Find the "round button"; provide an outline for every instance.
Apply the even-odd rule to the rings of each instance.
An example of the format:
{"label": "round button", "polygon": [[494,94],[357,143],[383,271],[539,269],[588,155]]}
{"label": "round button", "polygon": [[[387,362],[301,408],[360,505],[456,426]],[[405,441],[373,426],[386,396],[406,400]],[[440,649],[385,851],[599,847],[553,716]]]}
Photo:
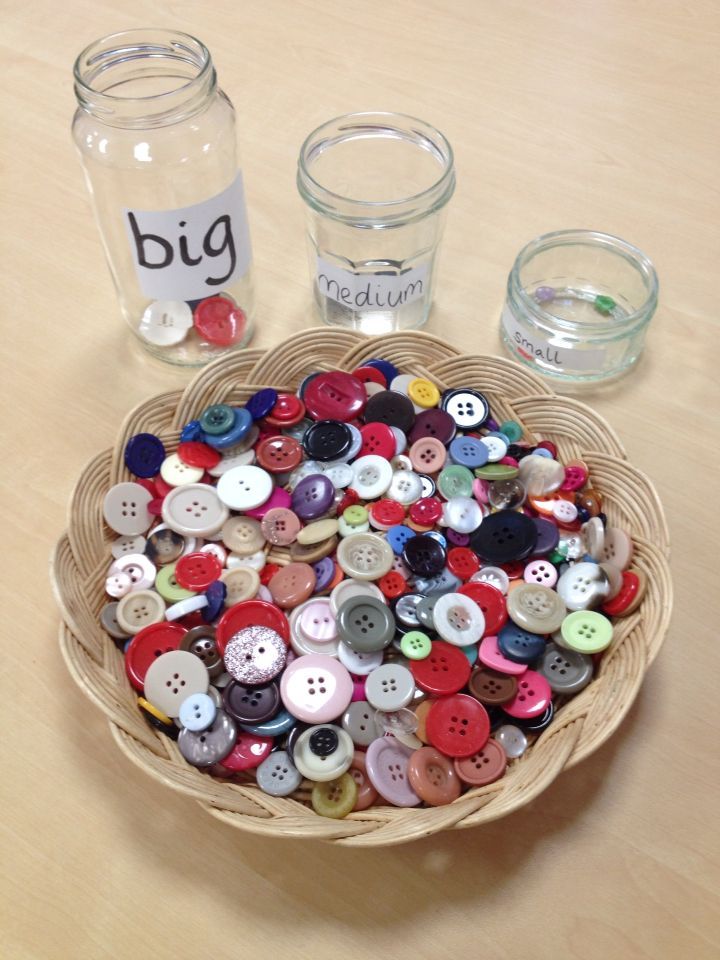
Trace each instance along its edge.
{"label": "round button", "polygon": [[325,723],[341,715],[350,703],[353,693],[353,684],[350,675],[345,667],[335,659],[321,654],[310,654],[299,657],[288,665],[281,679],[281,695],[284,705],[293,716],[302,721],[310,723]]}
{"label": "round button", "polygon": [[365,700],[359,700],[351,703],[343,714],[341,722],[343,728],[351,737],[356,746],[366,747],[383,734],[376,722],[375,709]]}
{"label": "round button", "polygon": [[503,705],[503,710],[510,716],[521,720],[537,717],[546,711],[552,700],[552,692],[547,680],[540,674],[531,670],[526,670],[524,674],[518,678],[518,687],[515,696],[509,701]]}
{"label": "round button", "polygon": [[485,635],[495,635],[507,621],[507,613],[505,599],[501,591],[490,583],[479,581],[470,581],[459,588],[458,592],[469,597],[475,602],[482,612],[485,620]]}
{"label": "round button", "polygon": [[158,473],[166,455],[163,443],[157,436],[147,433],[141,433],[130,438],[125,447],[124,458],[127,469],[136,476],[142,478],[152,478]]}
{"label": "round button", "polygon": [[471,665],[462,650],[443,641],[433,641],[431,651],[425,659],[411,662],[410,668],[417,686],[428,693],[441,696],[453,694],[462,689],[466,684],[470,675]]}
{"label": "round button", "polygon": [[164,498],[162,506],[162,518],[165,524],[173,530],[186,536],[214,537],[219,532],[229,515],[228,508],[220,499],[216,489],[206,484],[194,483],[172,489]]}
{"label": "round button", "polygon": [[613,527],[606,527],[602,552],[600,557],[601,561],[613,563],[622,570],[626,570],[630,565],[633,554],[633,544],[629,535],[621,529]]}
{"label": "round button", "polygon": [[389,462],[381,456],[372,454],[357,458],[352,466],[353,474],[352,488],[356,490],[360,497],[365,500],[374,500],[386,493],[392,483],[393,471]]}
{"label": "round button", "polygon": [[409,782],[407,770],[409,758],[414,751],[400,742],[393,736],[379,737],[369,745],[365,758],[367,774],[374,788],[387,802],[400,807],[411,807],[419,804],[422,800],[415,792]]}
{"label": "round button", "polygon": [[405,433],[409,431],[415,419],[415,411],[412,401],[406,396],[393,390],[386,390],[377,393],[368,399],[364,418],[366,422],[378,422],[397,427]]}
{"label": "round button", "polygon": [[128,594],[121,599],[117,605],[115,614],[118,626],[124,631],[124,636],[137,634],[140,630],[154,623],[159,623],[163,621],[166,607],[165,603],[158,593],[152,590],[139,590]]}
{"label": "round button", "polygon": [[[622,572],[621,584],[614,596],[603,604],[602,612],[608,616],[624,617],[628,616],[636,610],[643,598],[646,590],[646,578],[640,571],[626,570]],[[613,565],[607,563],[604,567],[606,573]]]}
{"label": "round button", "polygon": [[507,757],[501,744],[491,737],[478,752],[466,758],[456,758],[453,762],[455,770],[460,780],[469,785],[477,787],[487,785],[501,778],[505,772],[507,764]]}
{"label": "round button", "polygon": [[438,487],[442,495],[447,501],[457,497],[468,498],[472,497],[473,484],[474,480],[473,475],[467,468],[459,465],[452,465],[444,468],[438,476]]}
{"label": "round button", "polygon": [[334,501],[335,489],[331,480],[323,474],[317,473],[308,476],[301,480],[293,490],[291,504],[293,510],[299,518],[306,522],[314,520],[324,515],[330,508]]}
{"label": "round button", "polygon": [[348,773],[344,773],[339,777],[327,782],[315,782],[311,792],[311,803],[314,810],[318,815],[335,819],[341,819],[347,816],[355,807],[358,796],[358,786],[355,779]]}
{"label": "round button", "polygon": [[368,701],[375,708],[382,711],[396,711],[407,705],[413,698],[415,691],[415,683],[413,675],[408,669],[397,663],[386,663],[374,670],[368,675],[365,685],[365,694]]}
{"label": "round button", "polygon": [[441,406],[452,418],[458,428],[465,431],[476,429],[484,423],[489,414],[489,405],[484,395],[478,391],[470,389],[454,389],[446,392],[443,396]]}
{"label": "round button", "polygon": [[278,675],[285,665],[287,657],[287,647],[282,637],[272,629],[262,626],[249,626],[237,632],[226,645],[223,656],[226,669],[232,677],[242,683],[250,685],[266,683]]}
{"label": "round button", "polygon": [[519,507],[524,503],[526,495],[525,489],[520,481],[516,479],[501,479],[489,484],[487,492],[489,504],[497,510],[504,509],[508,509],[512,510]]}
{"label": "round button", "polygon": [[600,604],[609,592],[609,583],[606,573],[598,564],[590,562],[578,562],[570,566],[559,578],[556,587],[557,593],[570,611],[582,611]]}
{"label": "round button", "polygon": [[222,655],[227,644],[236,633],[249,626],[266,626],[280,635],[286,643],[289,643],[290,635],[289,624],[284,614],[274,604],[261,600],[252,599],[230,607],[222,616],[216,627],[216,641]]}
{"label": "round button", "polygon": [[153,497],[151,493],[138,483],[128,482],[115,485],[109,489],[104,498],[103,505],[103,515],[108,526],[117,533],[132,536],[143,534],[150,526],[154,518],[148,508]]}
{"label": "round button", "polygon": [[263,549],[266,541],[263,532],[261,522],[252,517],[242,516],[232,516],[224,524],[221,531],[222,541],[228,549],[241,556],[249,556]]}
{"label": "round button", "polygon": [[138,332],[145,341],[153,345],[161,347],[177,345],[185,339],[193,321],[192,312],[188,304],[183,301],[159,300],[151,303],[145,310],[138,326]]}
{"label": "round button", "polygon": [[225,296],[214,296],[203,299],[195,308],[193,316],[193,323],[199,335],[213,345],[224,347],[230,346],[241,340],[246,328],[246,315],[232,300]]}
{"label": "round button", "polygon": [[291,510],[282,507],[278,507],[270,510],[265,514],[261,522],[261,531],[264,538],[273,545],[288,546],[294,542],[302,525],[297,515]]}
{"label": "round button", "polygon": [[189,652],[200,659],[204,664],[210,677],[214,678],[224,671],[224,666],[217,645],[215,637],[215,629],[209,625],[201,625],[188,630],[182,638],[179,649]]}
{"label": "round button", "polygon": [[563,600],[557,593],[548,587],[525,582],[520,582],[507,596],[507,610],[510,617],[519,627],[537,634],[549,634],[559,629],[567,613],[567,609]]}
{"label": "round button", "polygon": [[394,556],[392,549],[388,543],[377,535],[372,533],[357,533],[344,538],[338,545],[336,558],[340,567],[349,577],[359,580],[378,580],[392,569]]}
{"label": "round button", "polygon": [[422,746],[411,755],[408,762],[408,779],[413,789],[422,800],[431,806],[439,806],[451,803],[461,795],[461,781],[452,762],[432,746]]}
{"label": "round button", "polygon": [[507,724],[499,727],[495,730],[494,739],[500,744],[508,758],[516,759],[523,755],[528,745],[527,738],[523,730],[514,725]]}
{"label": "round button", "polygon": [[175,568],[175,577],[180,586],[188,590],[197,591],[204,591],[216,580],[221,576],[222,566],[217,557],[210,553],[204,552],[194,552],[181,557],[177,562]]}
{"label": "round button", "polygon": [[462,496],[453,496],[443,506],[443,521],[450,531],[466,535],[470,534],[478,528],[483,518],[483,510],[474,498]]}
{"label": "round button", "polygon": [[358,418],[366,407],[367,393],[364,384],[353,375],[340,371],[331,371],[318,374],[306,386],[303,397],[308,414],[315,420],[335,420],[346,421]]}
{"label": "round button", "polygon": [[527,631],[511,621],[502,628],[497,637],[499,650],[505,658],[520,663],[528,664],[534,661],[543,653],[545,646],[545,640],[543,636]]}
{"label": "round button", "polygon": [[258,735],[242,730],[238,734],[236,742],[229,754],[220,761],[221,766],[230,771],[239,772],[255,768],[268,757],[271,752],[274,741],[272,737]]}
{"label": "round button", "polygon": [[598,653],[607,648],[612,641],[613,633],[613,626],[611,621],[602,614],[595,611],[581,610],[569,614],[563,621],[560,631],[563,645],[579,653],[590,654]]}
{"label": "round button", "polygon": [[444,467],[447,456],[447,450],[440,440],[434,437],[426,437],[415,441],[409,449],[410,460],[414,470],[420,473],[437,473]]}
{"label": "round button", "polygon": [[524,569],[523,576],[525,582],[551,588],[557,583],[558,575],[556,568],[550,561],[543,559],[539,559],[530,562]]}
{"label": "round button", "polygon": [[351,449],[353,441],[353,433],[346,423],[336,420],[322,420],[312,424],[305,433],[303,437],[302,445],[308,458],[323,462],[336,460],[344,458]]}
{"label": "round button", "polygon": [[291,472],[303,460],[303,449],[298,441],[289,436],[274,436],[263,439],[256,449],[256,456],[259,466],[272,474]]}
{"label": "round button", "polygon": [[400,645],[401,653],[410,660],[422,660],[429,656],[432,646],[430,638],[427,634],[419,630],[410,630],[403,635]]}
{"label": "round button", "polygon": [[385,423],[373,422],[367,422],[360,429],[362,442],[358,456],[375,455],[390,460],[396,455],[396,437],[391,427]]}
{"label": "round button", "polygon": [[523,484],[529,497],[546,497],[559,489],[565,479],[565,472],[562,464],[549,457],[533,454],[522,458],[519,469],[518,477]]}
{"label": "round button", "polygon": [[386,531],[392,527],[402,523],[405,518],[405,509],[401,504],[389,499],[382,499],[370,505],[369,510],[369,516],[371,524],[374,528],[382,531]]}
{"label": "round button", "polygon": [[480,565],[476,555],[469,547],[454,547],[448,551],[447,560],[447,566],[451,573],[463,580],[469,580],[470,577],[479,570]]}
{"label": "round button", "polygon": [[188,652],[176,649],[162,654],[151,663],[145,675],[143,687],[145,697],[169,717],[174,718],[178,716],[181,703],[190,695],[207,692],[209,681],[208,672],[202,661]]}
{"label": "round button", "polygon": [[251,396],[245,404],[246,408],[254,420],[258,420],[263,418],[270,414],[278,399],[278,392],[273,388],[263,388]]}
{"label": "round button", "polygon": [[432,437],[437,439],[446,446],[452,441],[456,431],[456,425],[449,413],[440,409],[429,409],[418,412],[414,424],[409,433],[408,438],[411,444],[427,437]]}
{"label": "round button", "polygon": [[593,676],[593,662],[591,656],[568,649],[560,647],[551,641],[546,647],[538,670],[547,680],[553,692],[562,694],[571,695],[578,692],[588,685]]}
{"label": "round button", "polygon": [[516,676],[525,672],[527,668],[526,663],[516,662],[505,657],[499,648],[498,641],[498,637],[488,635],[482,640],[479,647],[478,656],[481,663],[488,667],[501,673]]}
{"label": "round button", "polygon": [[178,456],[182,462],[188,465],[206,470],[217,466],[220,462],[222,458],[221,453],[204,443],[195,441],[187,441],[179,444],[177,451]]}
{"label": "round button", "polygon": [[187,631],[180,624],[156,623],[142,629],[134,636],[125,652],[125,662],[126,672],[133,687],[139,691],[143,690],[144,681],[148,670],[158,657],[167,652],[178,650],[182,640]]}
{"label": "round button", "polygon": [[469,691],[478,701],[487,706],[497,706],[507,702],[515,696],[517,689],[517,681],[515,677],[504,674],[485,666],[472,671],[468,687]]}
{"label": "round button", "polygon": [[235,721],[222,710],[218,710],[215,719],[209,728],[202,731],[193,731],[186,728],[182,729],[178,737],[178,747],[183,757],[191,764],[198,767],[209,767],[225,758],[233,748],[237,739],[238,733]]}
{"label": "round button", "polygon": [[241,724],[260,724],[274,717],[280,708],[280,696],[277,684],[272,682],[266,684],[250,686],[233,680],[224,688],[222,696],[224,707],[229,714]]}
{"label": "round button", "polygon": [[226,472],[218,479],[217,488],[217,497],[229,508],[238,511],[244,511],[258,507],[265,503],[273,492],[273,482],[271,476],[264,470],[256,466],[247,465],[236,467]]}
{"label": "round button", "polygon": [[414,535],[404,546],[402,554],[404,562],[414,574],[423,577],[432,577],[438,574],[443,570],[446,560],[446,552],[443,546],[435,538],[428,535]]}
{"label": "round button", "polygon": [[282,797],[291,795],[300,785],[302,781],[302,776],[295,766],[287,751],[275,751],[265,758],[256,769],[256,780],[259,787],[262,791],[271,796]]}
{"label": "round button", "polygon": [[180,704],[178,718],[181,724],[187,729],[195,732],[204,730],[211,726],[217,714],[217,706],[211,697],[204,693],[198,693],[189,696]]}
{"label": "round button", "polygon": [[443,640],[459,647],[464,647],[478,642],[482,636],[485,628],[485,621],[482,611],[470,597],[460,593],[453,593],[442,594],[435,604],[433,611],[433,617],[435,628]]}
{"label": "round button", "polygon": [[272,578],[267,585],[274,601],[280,608],[289,608],[294,607],[308,599],[312,594],[316,580],[314,570],[308,563],[294,562],[280,569]]}
{"label": "round button", "polygon": [[471,546],[481,559],[493,564],[510,562],[524,559],[532,553],[537,543],[537,530],[531,518],[515,511],[503,510],[484,518],[477,530],[471,535]]}
{"label": "round button", "polygon": [[482,443],[479,439],[469,436],[461,436],[455,438],[451,443],[448,451],[453,463],[472,469],[483,466],[488,460],[488,447]]}
{"label": "round button", "polygon": [[339,637],[351,650],[364,653],[382,650],[390,644],[395,632],[395,623],[392,613],[382,601],[373,597],[360,595],[348,597],[338,608],[337,619],[337,632]]}
{"label": "round button", "polygon": [[300,773],[305,777],[316,782],[326,782],[336,779],[349,769],[354,755],[354,744],[349,734],[343,728],[329,724],[324,726],[312,726],[301,733],[296,742],[293,753],[293,760]]}
{"label": "round button", "polygon": [[189,465],[181,459],[177,453],[173,453],[166,457],[161,466],[160,471],[160,476],[165,483],[172,487],[179,487],[184,485],[198,483],[202,478],[204,474],[203,468]]}
{"label": "round button", "polygon": [[257,595],[260,585],[260,578],[256,570],[249,566],[238,566],[223,571],[221,575],[221,581],[227,591],[224,600],[224,605],[230,607],[234,605],[253,598]]}
{"label": "round button", "polygon": [[426,729],[430,744],[449,757],[465,757],[470,756],[482,748],[488,740],[490,731],[490,721],[486,710],[476,699],[465,694],[455,694],[437,700],[429,710],[426,721]]}

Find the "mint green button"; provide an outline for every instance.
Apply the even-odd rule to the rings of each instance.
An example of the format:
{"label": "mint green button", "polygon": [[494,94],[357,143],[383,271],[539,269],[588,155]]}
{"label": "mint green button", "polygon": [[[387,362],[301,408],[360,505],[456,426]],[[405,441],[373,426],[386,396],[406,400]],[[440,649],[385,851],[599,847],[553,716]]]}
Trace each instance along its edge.
{"label": "mint green button", "polygon": [[351,527],[363,525],[368,522],[368,511],[364,506],[357,504],[349,506],[345,509],[342,515],[343,520]]}
{"label": "mint green button", "polygon": [[169,603],[175,603],[196,596],[195,592],[184,589],[178,583],[175,577],[175,571],[176,563],[172,563],[164,566],[157,572],[155,583],[155,588],[162,598]]}
{"label": "mint green button", "polygon": [[438,477],[438,488],[445,499],[462,496],[463,497],[472,497],[473,475],[469,469],[460,465],[452,465],[442,470]]}
{"label": "mint green button", "polygon": [[585,654],[594,654],[606,649],[611,643],[613,635],[613,625],[607,617],[595,611],[580,610],[568,614],[563,621],[561,627],[561,635],[563,643],[567,648]]}
{"label": "mint green button", "polygon": [[422,660],[430,655],[432,645],[429,636],[423,632],[418,630],[412,630],[404,634],[401,640],[400,647],[402,654],[410,660]]}
{"label": "mint green button", "polygon": [[474,470],[475,476],[482,479],[489,480],[513,479],[517,477],[519,473],[519,468],[508,464],[496,463],[489,463]]}
{"label": "mint green button", "polygon": [[500,432],[506,436],[511,443],[516,442],[522,438],[523,434],[523,429],[517,422],[509,420],[503,422],[500,426]]}

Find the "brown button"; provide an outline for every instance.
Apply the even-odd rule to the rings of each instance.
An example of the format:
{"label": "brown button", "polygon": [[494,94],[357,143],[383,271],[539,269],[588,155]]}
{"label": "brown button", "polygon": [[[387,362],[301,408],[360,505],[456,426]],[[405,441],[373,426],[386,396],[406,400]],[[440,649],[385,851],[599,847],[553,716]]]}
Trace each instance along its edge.
{"label": "brown button", "polygon": [[288,546],[294,542],[302,526],[301,522],[295,513],[287,508],[279,507],[270,509],[265,515],[261,523],[261,528],[265,539],[273,545],[282,546]]}
{"label": "brown button", "polygon": [[269,581],[268,586],[274,602],[281,608],[291,608],[307,600],[311,595],[315,586],[316,578],[314,571],[308,563],[300,562],[292,562],[277,572]]}
{"label": "brown button", "polygon": [[429,739],[426,730],[426,721],[427,715],[434,702],[432,699],[424,699],[414,710],[418,723],[417,729],[415,731],[416,736],[425,744],[429,744]]}
{"label": "brown button", "polygon": [[215,629],[210,625],[200,625],[187,631],[181,639],[179,649],[192,653],[200,659],[205,665],[211,678],[218,676],[223,670],[223,663],[215,639]]}
{"label": "brown button", "polygon": [[335,552],[338,542],[338,536],[333,536],[316,544],[306,545],[302,545],[296,542],[291,545],[290,550],[290,555],[292,560],[308,564],[317,562],[327,556]]}
{"label": "brown button", "polygon": [[464,758],[456,758],[453,762],[455,770],[461,780],[466,783],[473,786],[482,786],[493,782],[498,779],[504,774],[506,767],[506,753],[501,745],[491,737],[482,748],[470,757]]}
{"label": "brown button", "polygon": [[256,455],[257,463],[270,473],[282,473],[294,470],[303,459],[303,448],[297,440],[290,436],[275,436],[263,440],[256,449]]}
{"label": "brown button", "polygon": [[408,761],[408,779],[415,793],[424,801],[432,806],[439,806],[451,803],[461,794],[461,781],[450,759],[431,746],[423,746],[412,753]]}
{"label": "brown button", "polygon": [[365,761],[365,754],[361,751],[354,752],[349,773],[355,781],[358,788],[357,798],[354,805],[353,810],[358,811],[365,810],[373,804],[378,796],[377,792],[370,781],[366,772]]}
{"label": "brown button", "polygon": [[487,667],[473,670],[468,685],[469,692],[481,703],[490,706],[506,703],[515,695],[517,688],[517,680],[515,676],[504,674]]}
{"label": "brown button", "polygon": [[241,516],[232,516],[224,523],[221,533],[223,543],[234,553],[244,556],[249,556],[264,548],[266,540],[259,521],[251,517]]}

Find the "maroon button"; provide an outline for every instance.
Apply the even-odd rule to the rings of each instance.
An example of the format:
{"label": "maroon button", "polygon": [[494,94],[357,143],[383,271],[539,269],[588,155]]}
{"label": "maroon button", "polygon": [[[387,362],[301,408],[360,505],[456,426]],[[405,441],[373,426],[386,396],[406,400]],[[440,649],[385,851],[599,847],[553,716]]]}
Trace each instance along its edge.
{"label": "maroon button", "polygon": [[294,394],[283,393],[279,393],[276,403],[270,412],[264,420],[270,427],[281,428],[288,427],[300,422],[305,415],[305,406],[302,400]]}
{"label": "maroon button", "polygon": [[505,597],[500,590],[488,583],[476,581],[470,581],[461,586],[457,591],[471,598],[481,609],[485,618],[485,625],[484,636],[495,636],[508,620]]}
{"label": "maroon button", "polygon": [[235,745],[232,750],[219,764],[226,769],[237,772],[255,768],[271,753],[275,738],[255,735],[244,731],[240,731]]}
{"label": "maroon button", "polygon": [[346,422],[359,416],[365,408],[368,399],[366,390],[362,382],[350,374],[340,371],[331,371],[317,375],[308,383],[304,393],[304,401],[308,414],[316,420],[338,420]]}
{"label": "maroon button", "polygon": [[446,446],[452,441],[456,432],[456,425],[454,420],[446,411],[439,409],[429,409],[420,412],[417,416],[408,437],[408,441],[411,445],[420,439],[431,437],[438,439]]}
{"label": "maroon button", "polygon": [[182,640],[187,631],[181,624],[164,622],[151,624],[138,632],[132,639],[125,653],[125,666],[128,677],[134,688],[141,692],[144,688],[144,679],[149,668],[156,658],[167,652],[178,650]]}
{"label": "maroon button", "polygon": [[227,644],[237,632],[249,626],[263,626],[268,627],[276,632],[289,644],[290,638],[289,624],[284,614],[273,604],[260,600],[247,600],[234,605],[225,612],[218,623],[216,629],[216,642],[222,656]]}
{"label": "maroon button", "polygon": [[259,465],[270,473],[281,473],[293,471],[303,459],[303,448],[297,440],[289,436],[274,436],[263,440],[256,449],[256,457]]}
{"label": "maroon button", "polygon": [[246,326],[246,318],[244,312],[229,299],[222,296],[214,296],[202,300],[195,309],[193,317],[194,326],[200,335],[210,343],[220,346],[229,346],[242,339]]}
{"label": "maroon button", "polygon": [[193,552],[182,557],[178,560],[175,569],[175,579],[182,588],[198,592],[205,590],[221,576],[222,570],[222,565],[220,561],[213,553]]}
{"label": "maroon button", "polygon": [[395,435],[389,425],[377,422],[373,422],[364,424],[360,429],[362,440],[362,445],[357,457],[373,454],[390,460],[395,456],[397,447]]}
{"label": "maroon button", "polygon": [[177,449],[177,453],[181,461],[188,465],[202,468],[208,470],[217,465],[221,459],[221,455],[219,452],[208,445],[197,441],[187,441],[189,442],[180,443]]}
{"label": "maroon button", "polygon": [[426,659],[410,662],[410,668],[417,686],[428,693],[439,695],[455,694],[465,686],[470,675],[471,666],[467,658],[460,648],[442,641],[434,641],[431,645],[431,651]]}
{"label": "maroon button", "polygon": [[488,741],[490,730],[490,721],[486,710],[475,698],[464,694],[455,694],[438,700],[431,706],[426,719],[426,731],[430,743],[449,757],[468,757],[480,750]]}
{"label": "maroon button", "polygon": [[469,580],[470,577],[479,570],[480,566],[479,560],[474,552],[467,547],[454,547],[448,551],[447,558],[447,566],[451,573],[463,580]]}

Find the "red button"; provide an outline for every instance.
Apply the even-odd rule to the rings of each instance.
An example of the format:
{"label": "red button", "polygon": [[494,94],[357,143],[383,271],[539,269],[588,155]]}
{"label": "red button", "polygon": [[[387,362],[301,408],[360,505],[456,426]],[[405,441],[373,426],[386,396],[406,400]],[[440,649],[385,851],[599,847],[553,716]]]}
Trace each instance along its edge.
{"label": "red button", "polygon": [[246,318],[244,312],[226,297],[214,296],[202,300],[194,310],[194,325],[199,334],[210,343],[220,346],[229,346],[240,340],[244,333],[246,325]]}
{"label": "red button", "polygon": [[256,448],[256,457],[259,465],[270,473],[281,473],[293,471],[303,459],[303,448],[297,440],[289,436],[274,436],[264,439]]}
{"label": "red button", "polygon": [[216,629],[216,643],[222,656],[227,644],[237,632],[249,626],[265,626],[277,632],[288,644],[290,639],[289,624],[287,619],[280,609],[268,602],[260,600],[247,600],[234,605],[225,612],[218,623]]}
{"label": "red button", "polygon": [[390,527],[402,523],[405,517],[405,509],[402,505],[395,501],[386,499],[382,499],[372,504],[369,508],[370,514],[373,520],[382,527]]}
{"label": "red button", "polygon": [[174,488],[171,486],[158,474],[153,480],[157,497],[162,499]]}
{"label": "red button", "polygon": [[281,568],[278,564],[271,563],[267,563],[260,572],[260,580],[262,584],[266,586],[272,578]]}
{"label": "red button", "polygon": [[265,418],[265,422],[271,427],[282,428],[294,425],[302,420],[305,415],[305,406],[302,400],[294,394],[279,393],[277,400],[269,415]]}
{"label": "red button", "polygon": [[434,641],[431,646],[431,651],[426,659],[410,662],[410,668],[417,686],[428,693],[439,695],[455,694],[465,686],[470,676],[471,668],[469,661],[460,648],[442,641]]}
{"label": "red button", "polygon": [[361,414],[367,403],[367,393],[362,382],[350,374],[340,371],[330,371],[314,377],[307,386],[304,393],[304,400],[308,414],[316,420],[332,419],[344,421],[349,421]]}
{"label": "red button", "polygon": [[507,575],[509,580],[513,580],[522,579],[523,577],[526,564],[520,561],[515,561],[502,564],[500,565]]}
{"label": "red button", "polygon": [[480,569],[480,563],[478,558],[474,551],[467,547],[455,547],[448,551],[447,558],[447,566],[451,573],[463,580],[467,580]]}
{"label": "red button", "polygon": [[143,692],[145,676],[149,668],[156,658],[165,653],[179,649],[181,641],[187,631],[184,627],[176,623],[163,622],[149,625],[138,632],[132,639],[125,653],[125,665],[127,674],[132,686],[139,691]]}
{"label": "red button", "polygon": [[471,756],[481,749],[489,739],[490,723],[487,711],[477,700],[465,694],[457,694],[437,700],[431,707],[426,717],[426,733],[431,744],[448,756],[458,758]]}
{"label": "red button", "polygon": [[601,611],[608,616],[621,616],[634,610],[642,599],[641,589],[644,593],[644,583],[640,578],[637,573],[631,570],[627,570],[622,572],[622,585],[617,595],[611,600],[602,605]]}
{"label": "red button", "polygon": [[500,590],[488,583],[476,581],[470,581],[459,588],[458,592],[471,598],[481,609],[485,618],[485,625],[484,636],[495,636],[508,620],[505,597]]}
{"label": "red button", "polygon": [[385,597],[389,599],[394,599],[400,597],[408,591],[408,584],[404,577],[399,573],[395,571],[391,571],[379,579],[378,586]]}
{"label": "red button", "polygon": [[409,511],[410,518],[414,523],[424,526],[433,526],[441,517],[443,512],[442,503],[438,498],[432,497],[426,497],[418,500],[410,506]]}
{"label": "red button", "polygon": [[363,425],[359,430],[363,441],[357,457],[373,454],[390,460],[395,456],[397,447],[395,435],[389,425],[377,422],[372,422]]}
{"label": "red button", "polygon": [[556,445],[552,442],[547,440],[543,440],[536,445],[536,449],[544,449],[548,451],[551,455],[553,459],[557,459],[557,449]]}
{"label": "red button", "polygon": [[387,379],[379,369],[371,366],[361,366],[352,371],[352,375],[364,383],[374,383],[379,385],[384,389],[388,387]]}
{"label": "red button", "polygon": [[235,746],[228,756],[219,763],[228,770],[237,771],[242,771],[256,768],[270,753],[274,743],[274,738],[265,736],[258,736],[245,731],[240,731]]}
{"label": "red button", "polygon": [[347,488],[344,493],[344,495],[337,507],[337,515],[342,517],[344,510],[351,506],[358,504],[360,500],[359,494],[352,488]]}
{"label": "red button", "polygon": [[146,489],[154,498],[158,496],[157,481],[161,477],[158,475],[155,477],[150,479],[144,478],[135,478],[134,482]]}
{"label": "red button", "polygon": [[217,465],[221,459],[221,455],[219,452],[208,445],[197,441],[189,441],[178,444],[177,453],[181,461],[188,465],[202,468],[208,470]]}
{"label": "red button", "polygon": [[181,557],[177,562],[175,569],[175,579],[182,588],[198,592],[206,590],[212,583],[219,579],[222,572],[222,565],[220,561],[213,553],[194,552]]}

